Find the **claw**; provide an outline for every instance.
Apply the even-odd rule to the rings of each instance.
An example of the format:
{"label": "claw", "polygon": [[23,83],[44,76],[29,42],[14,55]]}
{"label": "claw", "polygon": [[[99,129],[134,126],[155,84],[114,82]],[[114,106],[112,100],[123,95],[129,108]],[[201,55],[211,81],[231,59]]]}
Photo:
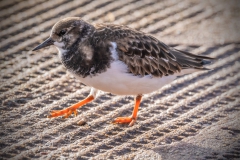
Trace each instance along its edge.
{"label": "claw", "polygon": [[78,114],[77,110],[72,111],[74,112],[75,118]]}

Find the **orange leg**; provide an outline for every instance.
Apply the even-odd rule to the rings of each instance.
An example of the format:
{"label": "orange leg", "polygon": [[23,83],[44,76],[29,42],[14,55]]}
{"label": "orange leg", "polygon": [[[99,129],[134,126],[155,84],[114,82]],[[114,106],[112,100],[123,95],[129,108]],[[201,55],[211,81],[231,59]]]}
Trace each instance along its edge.
{"label": "orange leg", "polygon": [[81,101],[69,107],[62,110],[56,110],[52,111],[48,117],[49,118],[61,116],[65,115],[64,116],[65,118],[69,117],[73,112],[76,117],[77,113],[77,109],[82,106],[93,100],[94,100],[94,96],[93,95],[89,95],[88,97]]}
{"label": "orange leg", "polygon": [[123,124],[128,123],[129,123],[129,126],[132,126],[135,122],[137,118],[137,114],[138,110],[142,97],[142,95],[138,95],[135,99],[135,104],[132,115],[131,117],[119,117],[115,119],[112,123],[116,124],[117,123]]}

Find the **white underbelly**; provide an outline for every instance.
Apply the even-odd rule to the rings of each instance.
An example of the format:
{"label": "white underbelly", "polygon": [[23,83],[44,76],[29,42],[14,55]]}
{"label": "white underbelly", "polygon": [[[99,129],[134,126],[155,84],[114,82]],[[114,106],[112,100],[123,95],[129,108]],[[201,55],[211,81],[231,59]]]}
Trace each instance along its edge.
{"label": "white underbelly", "polygon": [[127,73],[127,66],[122,62],[118,60],[119,61],[114,61],[111,65],[105,72],[98,74],[94,76],[88,76],[84,78],[80,77],[77,78],[81,80],[81,82],[87,85],[103,91],[108,92],[119,95],[134,95],[150,93],[173,81],[176,77],[175,75],[168,76],[160,78],[150,76],[150,75],[145,76],[141,77],[139,76],[135,76],[129,73]]}

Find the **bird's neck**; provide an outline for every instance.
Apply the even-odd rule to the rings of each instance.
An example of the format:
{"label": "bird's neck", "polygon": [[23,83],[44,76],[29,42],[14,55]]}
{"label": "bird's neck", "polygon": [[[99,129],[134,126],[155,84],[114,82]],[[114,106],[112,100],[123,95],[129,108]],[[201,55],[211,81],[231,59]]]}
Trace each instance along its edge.
{"label": "bird's neck", "polygon": [[71,46],[71,47],[64,49],[59,49],[61,61],[68,70],[78,76],[85,77],[90,75],[91,76],[95,76],[95,75],[103,72],[107,70],[106,69],[110,67],[110,62],[112,61],[110,49],[111,45],[110,43],[95,43],[96,36],[93,34],[90,35],[88,35],[88,37],[84,39],[80,38],[75,41]]}
{"label": "bird's neck", "polygon": [[[91,53],[87,52],[87,48],[92,48],[91,47],[90,44],[89,44],[86,39],[84,42],[80,42],[80,40],[77,40],[71,47],[66,49],[60,48],[58,46],[59,54],[61,61],[66,68],[66,69],[75,74],[79,76],[84,77],[88,76],[90,73],[90,71],[93,66],[90,55],[94,53]],[[87,54],[90,54],[88,57]],[[90,49],[88,50],[91,51]],[[85,47],[85,51],[84,49]]]}

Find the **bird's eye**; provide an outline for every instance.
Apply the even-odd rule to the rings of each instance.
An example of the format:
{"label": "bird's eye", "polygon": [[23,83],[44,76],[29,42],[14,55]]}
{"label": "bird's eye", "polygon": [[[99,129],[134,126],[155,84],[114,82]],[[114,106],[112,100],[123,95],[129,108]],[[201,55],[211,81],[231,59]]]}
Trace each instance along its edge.
{"label": "bird's eye", "polygon": [[61,36],[63,36],[66,32],[68,30],[64,29],[60,31],[58,35]]}

